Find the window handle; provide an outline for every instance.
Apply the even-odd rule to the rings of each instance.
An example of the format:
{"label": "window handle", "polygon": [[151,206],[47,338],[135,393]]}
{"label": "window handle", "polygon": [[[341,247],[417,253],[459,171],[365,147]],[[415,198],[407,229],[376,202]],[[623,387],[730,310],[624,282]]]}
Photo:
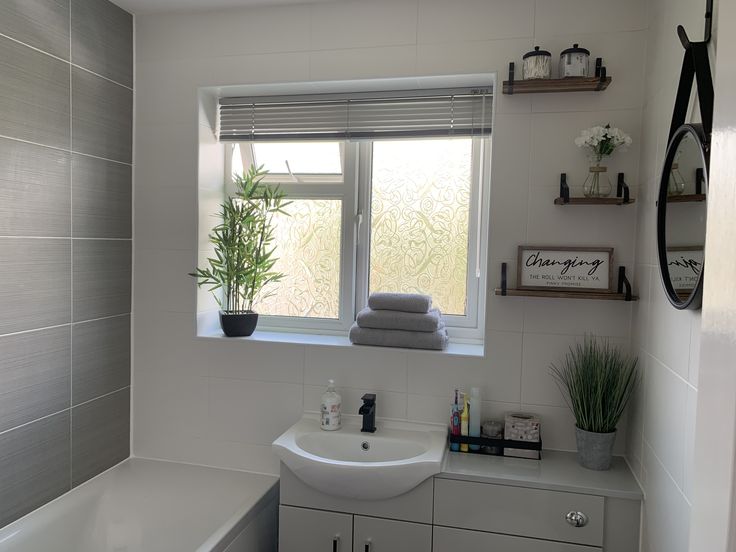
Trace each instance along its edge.
{"label": "window handle", "polygon": [[365,542],[364,552],[371,552],[372,550],[372,541],[371,539],[367,539]]}
{"label": "window handle", "polygon": [[300,181],[298,177],[293,173],[288,160],[284,160],[286,167],[291,178],[295,183],[299,183]]}
{"label": "window handle", "polygon": [[337,534],[333,537],[332,546],[332,552],[339,552],[340,536],[341,535]]}
{"label": "window handle", "polygon": [[357,242],[359,246],[361,243],[361,239],[363,220],[363,212],[362,210],[358,210],[356,214],[356,222]]}

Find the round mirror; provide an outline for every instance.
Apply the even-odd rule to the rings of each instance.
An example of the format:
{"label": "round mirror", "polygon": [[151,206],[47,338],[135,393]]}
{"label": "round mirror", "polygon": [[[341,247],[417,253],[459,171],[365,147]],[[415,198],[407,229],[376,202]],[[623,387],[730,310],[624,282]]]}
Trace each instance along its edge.
{"label": "round mirror", "polygon": [[665,292],[672,305],[679,309],[699,309],[702,302],[702,284],[705,244],[708,171],[708,157],[701,125],[689,124],[680,127],[673,136],[667,150],[661,178],[657,207],[657,234],[660,271]]}

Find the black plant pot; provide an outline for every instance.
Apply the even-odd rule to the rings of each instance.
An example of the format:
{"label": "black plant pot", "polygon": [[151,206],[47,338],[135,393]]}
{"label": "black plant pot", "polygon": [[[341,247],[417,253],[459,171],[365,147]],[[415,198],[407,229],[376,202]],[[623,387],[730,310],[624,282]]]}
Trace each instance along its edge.
{"label": "black plant pot", "polygon": [[227,337],[236,337],[251,336],[254,332],[256,328],[258,320],[258,314],[252,311],[229,312],[221,311],[219,312],[221,328]]}

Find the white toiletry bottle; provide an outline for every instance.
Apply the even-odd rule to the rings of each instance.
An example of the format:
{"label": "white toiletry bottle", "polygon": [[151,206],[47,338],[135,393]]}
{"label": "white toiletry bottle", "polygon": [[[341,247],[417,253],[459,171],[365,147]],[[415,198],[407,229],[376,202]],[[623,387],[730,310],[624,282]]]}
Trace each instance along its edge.
{"label": "white toiletry bottle", "polygon": [[[480,432],[481,428],[480,424],[481,416],[481,408],[480,389],[477,387],[471,387],[470,402],[469,436],[474,437],[480,437]],[[480,446],[471,444],[469,448],[474,451],[480,450]]]}
{"label": "white toiletry bottle", "polygon": [[335,390],[335,381],[330,378],[326,392],[322,395],[321,406],[321,411],[320,426],[322,430],[332,431],[340,429],[341,425],[341,396]]}

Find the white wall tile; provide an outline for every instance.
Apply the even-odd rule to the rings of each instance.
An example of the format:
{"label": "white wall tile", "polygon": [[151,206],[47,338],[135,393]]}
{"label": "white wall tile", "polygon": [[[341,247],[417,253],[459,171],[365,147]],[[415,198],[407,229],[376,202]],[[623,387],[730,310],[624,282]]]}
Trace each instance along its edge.
{"label": "white wall tile", "polygon": [[195,308],[194,301],[196,284],[195,279],[187,274],[194,270],[196,261],[196,252],[189,250],[144,249],[138,247],[134,254],[134,275],[136,283],[136,291],[134,299],[134,307],[138,314],[149,311],[191,313]]}
{"label": "white wall tile", "polygon": [[309,384],[324,387],[329,379],[334,379],[339,387],[363,388],[378,391],[396,391],[405,392],[407,388],[407,374],[408,352],[377,348],[357,348],[307,346],[305,358],[305,384]]}
{"label": "white wall tile", "polygon": [[687,311],[680,311],[673,308],[666,297],[660,281],[652,281],[651,298],[651,307],[648,330],[651,341],[649,351],[663,363],[683,378],[687,380],[690,361],[690,347],[692,319],[700,315]]}
{"label": "white wall tile", "polygon": [[[408,418],[411,420],[430,423],[448,423],[452,397],[437,397],[424,395],[408,394]],[[481,421],[492,419],[499,420],[503,420],[506,413],[520,411],[519,403],[490,401],[482,400],[482,406]]]}
{"label": "white wall tile", "polygon": [[688,540],[690,520],[690,507],[680,490],[656,457],[651,448],[645,445],[644,462],[644,468],[646,472],[646,496],[643,519],[649,548],[652,552],[664,551],[669,552],[686,552],[688,548]]}
{"label": "white wall tile", "polygon": [[431,354],[413,355],[409,356],[409,378],[408,391],[412,394],[440,396],[451,397],[455,388],[462,388],[469,392],[471,386],[480,386],[482,399],[512,402],[520,399],[521,347],[522,334],[511,332],[498,332],[492,331],[486,339],[486,357],[472,357],[436,355]]}
{"label": "white wall tile", "polygon": [[302,386],[296,384],[276,383],[218,378],[209,378],[209,405],[207,433],[210,438],[227,441],[234,441],[251,444],[268,445],[300,418],[303,410]]}
{"label": "white wall tile", "polygon": [[604,0],[536,0],[535,29],[538,34],[579,34],[595,32],[627,31],[647,29],[647,3],[636,0],[622,0],[615,3],[611,3]]}
{"label": "white wall tile", "polygon": [[439,0],[420,0],[419,5],[417,38],[419,43],[438,43],[471,40],[505,39],[532,36],[534,32],[534,0],[454,0],[450,2]]}
{"label": "white wall tile", "polygon": [[416,75],[416,46],[392,46],[380,47],[314,51],[310,53],[309,62],[309,78],[314,81],[331,80],[406,77]]}
{"label": "white wall tile", "polygon": [[367,3],[355,0],[336,3],[319,3],[311,5],[311,50],[322,50],[415,44],[417,39],[417,0],[378,0]]}
{"label": "white wall tile", "polygon": [[136,21],[136,41],[140,45],[136,52],[138,61],[188,60],[207,57],[297,51],[308,49],[310,37],[309,6],[272,6],[254,8],[247,10],[212,10],[193,13],[156,14],[138,17]]}
{"label": "white wall tile", "polygon": [[684,454],[684,460],[683,493],[691,504],[693,504],[695,471],[694,454],[696,443],[695,439],[696,433],[696,416],[698,395],[698,391],[688,386],[687,393],[687,403],[685,419]]}
{"label": "white wall tile", "polygon": [[649,357],[646,363],[646,377],[645,381],[646,401],[644,412],[644,438],[679,487],[683,486],[687,403],[687,384],[655,358]]}
{"label": "white wall tile", "polygon": [[597,335],[613,337],[628,338],[630,324],[631,304],[624,302],[608,302],[562,299],[555,299],[539,298],[525,303],[524,324],[524,332],[541,333],[549,333],[563,335],[582,335],[586,333],[593,333]]}
{"label": "white wall tile", "polygon": [[304,380],[304,346],[286,343],[242,342],[226,339],[197,339],[198,354],[208,366],[208,375],[217,378],[225,378],[302,384]]}

